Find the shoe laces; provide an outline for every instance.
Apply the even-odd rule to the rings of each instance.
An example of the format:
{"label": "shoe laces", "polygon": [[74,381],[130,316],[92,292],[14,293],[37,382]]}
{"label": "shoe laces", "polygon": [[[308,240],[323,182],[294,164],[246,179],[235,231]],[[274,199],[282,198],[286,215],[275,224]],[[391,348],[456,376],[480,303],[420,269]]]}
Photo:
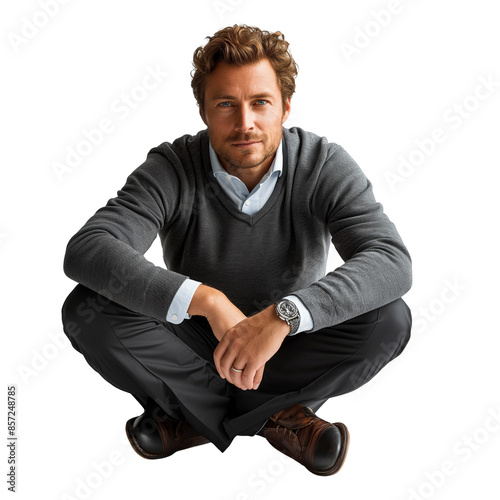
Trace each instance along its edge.
{"label": "shoe laces", "polygon": [[290,429],[289,428],[279,424],[276,424],[276,428],[275,428],[278,433],[280,433],[282,430],[286,437],[286,435],[287,430],[289,434],[291,439],[292,439],[295,437],[297,437],[295,433]]}

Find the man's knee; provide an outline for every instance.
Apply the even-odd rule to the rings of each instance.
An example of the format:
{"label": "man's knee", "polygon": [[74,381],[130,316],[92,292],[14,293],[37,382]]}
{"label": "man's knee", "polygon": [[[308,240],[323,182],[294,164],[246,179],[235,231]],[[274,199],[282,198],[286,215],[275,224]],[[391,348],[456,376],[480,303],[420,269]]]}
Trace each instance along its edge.
{"label": "man's knee", "polygon": [[63,330],[71,342],[74,348],[80,351],[79,345],[89,332],[96,329],[96,323],[100,314],[111,301],[97,293],[81,285],[77,285],[66,299],[62,307],[62,316]]}
{"label": "man's knee", "polygon": [[403,350],[409,341],[411,336],[411,328],[412,322],[411,311],[405,302],[400,298],[380,308],[379,315],[379,322],[384,332],[389,344],[385,350],[393,350],[393,358],[397,357]]}

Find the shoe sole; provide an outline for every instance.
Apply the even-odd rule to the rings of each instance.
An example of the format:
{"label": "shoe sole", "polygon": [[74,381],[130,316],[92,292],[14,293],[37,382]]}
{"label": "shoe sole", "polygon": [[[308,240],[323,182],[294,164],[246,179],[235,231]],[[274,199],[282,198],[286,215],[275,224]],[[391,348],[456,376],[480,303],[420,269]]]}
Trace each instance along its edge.
{"label": "shoe sole", "polygon": [[340,470],[344,463],[347,453],[349,447],[350,437],[347,427],[342,423],[336,423],[332,425],[334,425],[338,428],[342,437],[342,447],[340,451],[339,456],[334,464],[331,468],[324,470],[320,470],[312,468],[307,467],[308,470],[313,473],[320,476],[328,476],[336,474]]}
{"label": "shoe sole", "polygon": [[131,445],[135,452],[143,458],[151,460],[165,458],[171,455],[167,454],[152,454],[143,449],[142,448],[137,441],[132,432],[132,426],[136,418],[136,416],[127,421],[125,428],[127,437]]}

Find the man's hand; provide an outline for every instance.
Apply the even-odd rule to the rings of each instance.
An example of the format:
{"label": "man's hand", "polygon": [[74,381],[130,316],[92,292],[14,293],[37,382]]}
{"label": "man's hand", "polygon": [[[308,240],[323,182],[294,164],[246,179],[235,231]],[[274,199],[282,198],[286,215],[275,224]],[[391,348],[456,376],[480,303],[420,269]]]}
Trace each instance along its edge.
{"label": "man's hand", "polygon": [[[252,317],[248,318],[220,291],[202,284],[197,289],[191,301],[188,311],[189,315],[201,315],[206,317],[219,344],[214,352],[214,361],[220,376],[241,389],[257,389],[262,379],[265,363],[276,353],[291,328],[277,316],[273,305],[267,308]],[[231,370],[232,366],[238,369],[243,369],[242,373]]]}
{"label": "man's hand", "polygon": [[[259,313],[243,320],[227,330],[214,352],[215,365],[221,377],[243,390],[250,389],[257,389],[262,379],[265,363],[277,352],[286,336],[290,331],[290,327],[276,315],[274,306],[270,306]],[[232,369],[233,365],[237,369],[244,370],[241,372],[236,372]]]}
{"label": "man's hand", "polygon": [[202,284],[197,289],[191,301],[188,311],[189,315],[200,315],[206,317],[216,338],[220,341],[226,332],[226,331],[246,318],[246,317],[223,293],[214,288]]}

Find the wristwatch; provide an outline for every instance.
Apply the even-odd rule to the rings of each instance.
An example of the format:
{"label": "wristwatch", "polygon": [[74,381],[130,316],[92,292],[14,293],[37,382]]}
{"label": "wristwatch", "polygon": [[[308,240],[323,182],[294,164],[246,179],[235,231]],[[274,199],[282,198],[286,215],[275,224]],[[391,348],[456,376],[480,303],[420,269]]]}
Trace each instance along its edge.
{"label": "wristwatch", "polygon": [[299,327],[300,323],[300,314],[298,309],[296,305],[291,301],[287,299],[283,299],[275,304],[275,310],[279,318],[285,321],[290,327],[290,331],[289,335],[292,335],[296,333]]}

